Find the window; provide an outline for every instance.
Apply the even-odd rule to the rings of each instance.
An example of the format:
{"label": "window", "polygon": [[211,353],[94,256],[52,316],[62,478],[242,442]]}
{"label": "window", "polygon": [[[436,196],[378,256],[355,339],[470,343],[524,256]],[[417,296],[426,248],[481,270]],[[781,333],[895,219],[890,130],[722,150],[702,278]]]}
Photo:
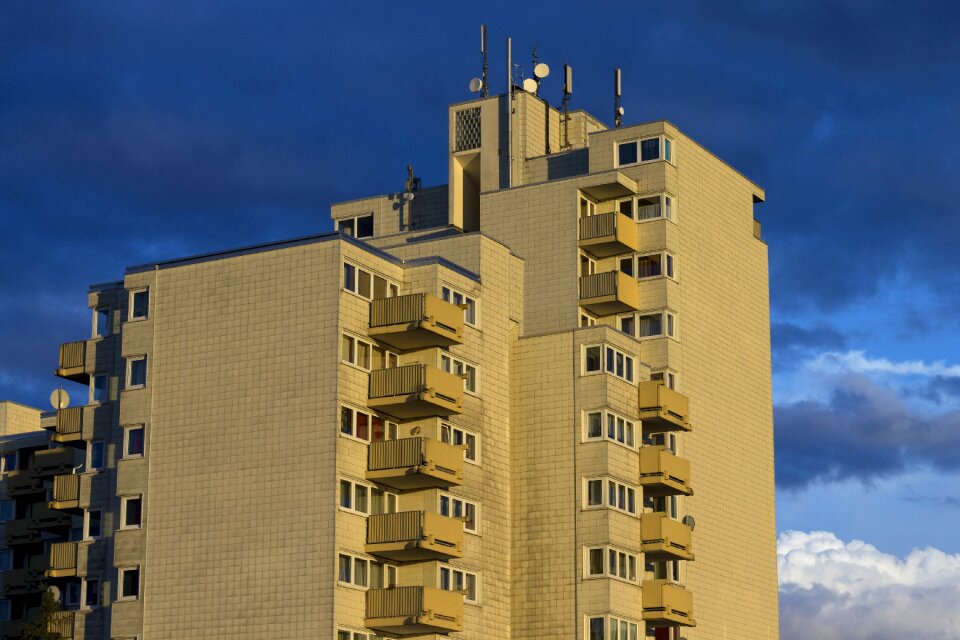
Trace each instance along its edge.
{"label": "window", "polygon": [[385,278],[345,262],[343,270],[343,289],[369,300],[397,296],[399,292],[399,286]]}
{"label": "window", "polygon": [[121,529],[137,529],[141,527],[142,517],[142,495],[126,497],[121,497]]}
{"label": "window", "polygon": [[370,588],[378,589],[396,586],[397,582],[397,567],[377,561],[370,561]]}
{"label": "window", "polygon": [[123,459],[142,457],[144,454],[144,447],[145,429],[143,425],[137,425],[124,428],[123,451]]}
{"label": "window", "polygon": [[131,389],[141,388],[146,385],[147,369],[147,359],[145,355],[131,357],[127,359],[127,379],[125,389]]}
{"label": "window", "polygon": [[668,138],[664,137],[663,141],[664,155],[664,159],[669,162],[673,162],[672,153],[672,140]]}
{"label": "window", "polygon": [[596,319],[588,314],[582,313],[580,315],[580,328],[586,328],[591,327],[596,325]]}
{"label": "window", "polygon": [[0,571],[6,571],[12,569],[12,551],[9,549],[0,549]]}
{"label": "window", "polygon": [[82,583],[82,600],[84,608],[95,608],[100,606],[100,581],[97,579],[84,579]]}
{"label": "window", "polygon": [[441,369],[446,372],[463,377],[465,391],[474,395],[478,395],[478,380],[477,367],[452,356],[444,353],[441,357]]}
{"label": "window", "polygon": [[129,320],[134,320],[145,319],[148,317],[149,297],[148,289],[142,289],[140,290],[130,291],[129,298]]}
{"label": "window", "polygon": [[339,484],[339,505],[342,509],[363,515],[375,515],[387,513],[395,513],[397,509],[397,495],[366,484],[344,479],[340,479]]}
{"label": "window", "polygon": [[602,346],[598,345],[588,346],[585,348],[584,369],[585,373],[599,373],[602,369]]}
{"label": "window", "polygon": [[[630,383],[634,382],[634,358],[608,345],[602,345],[604,355],[605,371]],[[600,352],[600,346],[586,346],[585,373],[594,373],[599,371],[597,360]]]}
{"label": "window", "polygon": [[7,473],[18,470],[19,466],[19,458],[18,451],[11,451],[0,454],[0,473]]}
{"label": "window", "polygon": [[108,401],[108,378],[106,374],[96,374],[91,378],[90,389],[90,403],[102,403]]}
{"label": "window", "polygon": [[678,439],[676,434],[670,433],[656,433],[650,435],[650,444],[654,446],[663,446],[665,450],[676,455],[678,452]]}
{"label": "window", "polygon": [[374,219],[373,212],[365,215],[345,219],[338,221],[338,228],[341,233],[358,238],[369,238],[374,236],[373,225]]}
{"label": "window", "polygon": [[479,600],[479,579],[476,573],[446,565],[440,565],[440,588],[444,590],[453,591],[465,591],[464,602],[472,604],[478,604]]}
{"label": "window", "polygon": [[378,416],[365,412],[342,406],[341,413],[341,423],[340,434],[368,442],[375,442],[396,439],[398,427],[396,423],[385,421]]}
{"label": "window", "polygon": [[94,329],[93,334],[95,338],[102,338],[111,335],[110,308],[99,308],[94,311]]}
{"label": "window", "polygon": [[673,371],[665,370],[664,371],[652,372],[649,378],[653,381],[662,381],[670,390],[676,390],[676,375]]}
{"label": "window", "polygon": [[582,278],[596,273],[596,261],[586,255],[581,253],[580,256],[580,269],[579,273]]}
{"label": "window", "polygon": [[103,441],[92,441],[87,448],[87,452],[86,471],[97,471],[102,469],[104,465],[104,445]]}
{"label": "window", "polygon": [[637,623],[610,616],[592,616],[588,618],[588,636],[589,640],[638,640],[639,628]]}
{"label": "window", "polygon": [[660,138],[643,139],[640,143],[641,156],[640,161],[645,162],[660,159]]}
{"label": "window", "polygon": [[[666,311],[659,311],[659,312],[639,314],[636,317],[636,321],[630,325],[635,326],[637,331],[635,337],[642,338],[667,336],[675,339],[677,335],[676,317],[672,312]],[[624,326],[622,321],[624,317],[621,317],[621,326]]]}
{"label": "window", "polygon": [[351,364],[367,371],[378,369],[394,368],[398,366],[398,355],[377,345],[343,333],[342,340],[342,361]]}
{"label": "window", "polygon": [[81,600],[81,582],[78,580],[70,580],[66,582],[64,592],[64,605],[69,608],[79,607]]}
{"label": "window", "polygon": [[621,143],[617,146],[617,162],[618,166],[634,164],[638,161],[638,157],[637,150],[638,146],[636,141],[631,141],[633,142]]}
{"label": "window", "polygon": [[608,478],[591,478],[585,480],[585,488],[586,508],[610,508],[631,515],[637,515],[638,502],[637,497],[641,493],[636,487]]}
{"label": "window", "polygon": [[672,163],[672,140],[663,135],[639,140],[617,143],[617,165],[622,166],[664,159]]}
{"label": "window", "polygon": [[446,493],[440,493],[440,514],[449,517],[462,518],[464,521],[464,530],[470,533],[479,534],[479,509],[477,503]]}
{"label": "window", "polygon": [[0,522],[7,522],[15,519],[16,509],[16,504],[14,500],[4,500],[0,502]]}
{"label": "window", "polygon": [[472,432],[465,429],[444,423],[441,426],[441,441],[448,444],[465,446],[464,459],[475,464],[479,464],[479,437]]}
{"label": "window", "polygon": [[657,497],[644,497],[644,507],[656,513],[662,513],[673,519],[679,519],[679,504],[677,496],[659,496]]}
{"label": "window", "polygon": [[140,591],[140,566],[118,569],[119,577],[119,600],[127,600],[138,599]]}
{"label": "window", "polygon": [[596,202],[582,195],[579,198],[579,217],[583,218],[596,215]]}
{"label": "window", "polygon": [[674,220],[673,197],[664,193],[660,193],[622,201],[618,205],[620,212],[629,215],[639,222],[661,219]]}
{"label": "window", "polygon": [[341,552],[338,557],[338,583],[363,588],[388,588],[396,585],[396,567],[366,558],[361,557],[348,553]]}
{"label": "window", "polygon": [[466,324],[474,327],[478,326],[478,307],[476,299],[448,286],[442,286],[442,299],[447,302],[457,305],[462,305],[464,308],[464,320]]}
{"label": "window", "polygon": [[338,629],[337,634],[337,640],[383,640],[383,636],[376,635],[342,629]]}
{"label": "window", "polygon": [[631,448],[635,447],[635,422],[610,411],[593,411],[585,413],[585,439],[589,441],[607,439]]}
{"label": "window", "polygon": [[11,602],[6,599],[0,599],[0,621],[7,621],[11,620]]}
{"label": "window", "polygon": [[101,510],[98,509],[94,510],[87,510],[84,514],[84,539],[89,540],[96,539],[100,537],[102,533],[102,514]]}

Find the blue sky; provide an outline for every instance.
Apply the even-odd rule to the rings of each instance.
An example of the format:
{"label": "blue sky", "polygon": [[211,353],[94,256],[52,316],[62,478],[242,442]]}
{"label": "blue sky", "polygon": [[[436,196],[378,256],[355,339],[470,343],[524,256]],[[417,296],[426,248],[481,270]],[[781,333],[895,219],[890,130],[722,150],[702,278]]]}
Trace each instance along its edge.
{"label": "blue sky", "polygon": [[[609,120],[612,68],[622,67],[626,124],[665,117],[765,188],[769,199],[758,210],[770,249],[780,530],[806,534],[782,538],[784,637],[800,637],[790,622],[829,618],[850,637],[887,637],[856,623],[864,612],[852,605],[839,613],[824,604],[843,584],[808,584],[791,563],[811,554],[817,561],[896,565],[906,577],[912,550],[931,547],[948,568],[960,563],[960,418],[960,252],[956,251],[960,220],[960,109],[960,8],[950,2],[698,2],[635,4],[607,2],[550,4],[481,3],[155,2],[61,3],[11,0],[0,15],[0,397],[46,407],[58,343],[83,337],[89,325],[85,294],[87,284],[120,278],[127,265],[329,230],[329,203],[400,188],[409,162],[428,186],[446,181],[446,104],[468,98],[467,82],[479,72],[478,24],[489,23],[494,92],[504,85],[503,40],[512,35],[515,59],[529,76],[531,47],[556,70],[570,62],[576,76],[572,105]],[[960,620],[927,623],[931,637],[960,637]],[[882,579],[864,601],[892,611]],[[555,104],[560,100],[559,72],[544,81],[542,94]],[[876,547],[876,553],[851,550],[857,539]]]}

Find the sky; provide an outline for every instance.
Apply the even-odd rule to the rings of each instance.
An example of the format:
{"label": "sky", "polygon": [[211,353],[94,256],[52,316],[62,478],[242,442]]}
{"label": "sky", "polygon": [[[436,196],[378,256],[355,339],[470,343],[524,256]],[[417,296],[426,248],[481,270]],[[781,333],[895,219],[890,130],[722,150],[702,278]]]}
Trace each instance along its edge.
{"label": "sky", "polygon": [[561,64],[574,66],[573,108],[585,109],[610,122],[612,69],[622,67],[625,124],[666,118],[766,189],[767,202],[756,208],[770,253],[782,637],[892,638],[919,632],[930,638],[960,638],[960,295],[960,179],[960,37],[960,6],[950,2],[816,1],[798,3],[780,0],[629,3],[538,3],[108,1],[93,3],[5,0],[0,15],[0,397],[46,408],[59,343],[87,337],[91,323],[85,295],[89,284],[120,279],[129,265],[328,231],[331,202],[402,189],[408,162],[427,186],[446,182],[446,104],[470,98],[466,85],[480,70],[478,26],[489,24],[492,91],[505,88],[504,38],[512,36],[519,73],[531,75],[531,48],[555,70],[540,92],[555,105],[561,98]]}

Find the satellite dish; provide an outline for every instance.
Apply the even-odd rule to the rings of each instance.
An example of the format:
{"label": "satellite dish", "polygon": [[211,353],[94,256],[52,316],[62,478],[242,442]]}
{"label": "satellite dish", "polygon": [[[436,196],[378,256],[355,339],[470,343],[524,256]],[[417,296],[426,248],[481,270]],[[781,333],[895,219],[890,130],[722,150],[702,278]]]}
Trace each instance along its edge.
{"label": "satellite dish", "polygon": [[47,590],[53,597],[56,601],[60,601],[60,591],[58,587],[54,586],[50,586]]}
{"label": "satellite dish", "polygon": [[624,115],[625,111],[623,107],[619,107],[618,110],[619,115],[622,116]]}
{"label": "satellite dish", "polygon": [[688,526],[691,530],[695,530],[696,522],[692,516],[688,515],[683,517],[682,523]]}
{"label": "satellite dish", "polygon": [[58,410],[68,408],[70,400],[68,393],[62,389],[55,389],[50,396],[50,403],[53,408]]}
{"label": "satellite dish", "polygon": [[535,66],[533,72],[536,79],[542,79],[548,77],[550,71],[548,65],[544,63],[539,63]]}
{"label": "satellite dish", "polygon": [[523,80],[523,89],[527,92],[532,93],[536,93],[537,89],[537,83],[535,79],[531,78],[528,78]]}
{"label": "satellite dish", "polygon": [[482,91],[483,87],[483,81],[479,78],[473,78],[469,84],[469,90],[473,93],[478,93]]}

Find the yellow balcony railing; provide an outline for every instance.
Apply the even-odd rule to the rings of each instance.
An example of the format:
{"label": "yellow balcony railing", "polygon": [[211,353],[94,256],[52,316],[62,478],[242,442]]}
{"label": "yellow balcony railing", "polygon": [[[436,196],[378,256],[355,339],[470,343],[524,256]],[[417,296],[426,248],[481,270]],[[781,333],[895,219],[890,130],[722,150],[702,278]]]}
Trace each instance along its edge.
{"label": "yellow balcony railing", "polygon": [[409,350],[461,344],[464,324],[464,313],[459,307],[430,294],[419,293],[407,295],[373,300],[370,305],[370,320],[369,335],[381,342],[401,350]]}
{"label": "yellow balcony railing", "polygon": [[644,513],[641,517],[641,550],[645,553],[645,560],[654,562],[672,560],[683,560],[690,561],[694,559],[692,544],[692,532],[689,526],[669,517],[665,513]]}
{"label": "yellow balcony railing", "polygon": [[640,417],[644,432],[691,431],[691,426],[688,421],[689,417],[689,402],[687,397],[667,387],[660,381],[643,381],[638,386],[638,393]]}
{"label": "yellow balcony railing", "polygon": [[461,484],[464,464],[462,448],[429,438],[418,437],[370,443],[368,454],[368,468],[366,474],[367,479],[389,487],[401,490],[432,488],[445,488]]}
{"label": "yellow balcony railing", "polygon": [[681,586],[666,580],[647,580],[642,583],[642,595],[643,619],[650,627],[694,626],[692,594]]}
{"label": "yellow balcony railing", "polygon": [[639,292],[637,280],[617,270],[580,277],[579,283],[580,289],[580,306],[597,315],[605,316],[639,309]]}
{"label": "yellow balcony railing", "polygon": [[459,519],[450,518],[435,513],[419,511],[372,515],[367,519],[367,535],[366,552],[399,562],[455,558],[462,557],[462,548],[464,533],[463,522]]}
{"label": "yellow balcony railing", "polygon": [[443,633],[463,631],[463,595],[459,592],[447,591],[429,587],[413,586],[384,589],[373,589],[367,592],[364,626],[378,632],[398,636],[421,635],[433,633]]}
{"label": "yellow balcony railing", "polygon": [[66,542],[64,543],[52,543],[50,551],[50,559],[49,568],[46,573],[47,577],[56,578],[77,576],[78,556],[79,545],[75,542]]}
{"label": "yellow balcony railing", "polygon": [[640,449],[640,482],[645,496],[692,495],[693,491],[690,485],[690,464],[688,460],[679,457],[668,451],[662,446],[645,446]]}
{"label": "yellow balcony railing", "polygon": [[412,419],[441,416],[462,413],[463,380],[458,376],[444,372],[433,366],[422,364],[412,364],[394,368],[370,371],[368,407],[402,419]]}
{"label": "yellow balcony railing", "polygon": [[79,510],[80,490],[81,479],[87,477],[74,474],[63,474],[54,476],[52,500],[49,504],[50,508],[60,510]]}
{"label": "yellow balcony railing", "polygon": [[87,341],[84,340],[60,344],[59,352],[58,367],[54,374],[60,377],[82,383],[88,383],[90,372],[87,366]]}
{"label": "yellow balcony railing", "polygon": [[85,407],[82,406],[58,409],[56,413],[55,430],[51,440],[62,443],[82,440],[85,414]]}
{"label": "yellow balcony railing", "polygon": [[629,217],[617,212],[608,213],[585,217],[579,220],[579,247],[596,257],[603,258],[621,254],[634,252],[639,249],[638,232],[637,224]]}

